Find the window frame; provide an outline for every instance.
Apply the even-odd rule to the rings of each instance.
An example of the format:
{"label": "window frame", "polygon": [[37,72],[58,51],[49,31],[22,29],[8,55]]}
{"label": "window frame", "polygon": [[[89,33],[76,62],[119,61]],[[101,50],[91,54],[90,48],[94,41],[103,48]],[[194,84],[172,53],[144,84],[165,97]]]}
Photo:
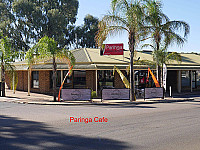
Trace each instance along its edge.
{"label": "window frame", "polygon": [[40,86],[39,81],[39,71],[32,71],[32,75],[31,82],[31,84],[32,82],[31,87],[35,89],[39,89],[39,84]]}

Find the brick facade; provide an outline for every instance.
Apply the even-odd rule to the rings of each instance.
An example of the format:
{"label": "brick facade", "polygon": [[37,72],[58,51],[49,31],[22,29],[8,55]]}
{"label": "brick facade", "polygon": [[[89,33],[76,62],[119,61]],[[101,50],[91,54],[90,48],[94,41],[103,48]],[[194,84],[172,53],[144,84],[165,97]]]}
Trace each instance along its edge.
{"label": "brick facade", "polygon": [[[50,90],[50,71],[39,71],[39,86],[38,90],[37,88],[31,88],[31,92],[34,92],[47,94],[51,94],[52,90],[51,88]],[[22,91],[26,91],[27,93],[28,89],[28,71],[17,71],[18,79],[17,90]],[[6,83],[8,87],[9,89],[10,87],[10,81],[8,76],[6,73]]]}
{"label": "brick facade", "polygon": [[87,70],[86,73],[86,87],[94,90],[95,92],[96,88],[96,71]]}
{"label": "brick facade", "polygon": [[39,93],[50,94],[52,93],[52,89],[50,89],[50,71],[39,71],[39,88],[31,88],[31,92],[35,92]]}
{"label": "brick facade", "polygon": [[[52,94],[52,88],[50,88],[50,80],[51,82],[50,75],[50,71],[41,71],[43,70],[39,71],[39,88],[31,88],[31,92],[41,93],[46,94]],[[24,91],[28,92],[28,71],[17,71],[18,79],[18,81],[17,90]],[[87,70],[86,73],[86,88],[89,88],[94,90],[95,92],[96,88],[96,71],[91,70]],[[169,88],[170,85],[172,87],[172,91],[175,92],[177,92],[177,77],[178,79],[177,71],[168,71],[167,82],[167,92]],[[118,73],[116,72],[115,71],[114,82],[114,87],[117,88],[125,88],[125,87]],[[10,81],[7,73],[6,75],[6,83],[8,87],[9,89],[10,87]],[[124,73],[125,75],[125,71],[121,71]],[[12,81],[11,82],[12,84]]]}
{"label": "brick facade", "polygon": [[28,71],[23,71],[23,82],[24,80],[23,84],[24,82],[23,87],[24,91],[28,91]]}
{"label": "brick facade", "polygon": [[5,81],[8,88],[10,89],[10,80],[8,75],[6,71],[5,77]]}
{"label": "brick facade", "polygon": [[[24,80],[24,71],[19,71],[17,72],[18,78],[17,90],[20,90],[24,91],[24,86],[25,82],[28,82]],[[12,85],[12,82],[11,83]]]}
{"label": "brick facade", "polygon": [[[31,88],[31,92],[41,93],[46,94],[52,94],[52,88],[50,88],[50,80],[51,82],[50,75],[50,71],[45,71],[40,70],[39,73],[39,88]],[[17,90],[24,91],[28,91],[28,71],[17,71],[18,77],[18,81]],[[96,88],[96,71],[91,70],[87,70],[86,73],[86,88],[89,88],[94,90],[95,92]],[[114,86],[116,88],[125,88],[123,83],[118,73],[117,72],[115,73]],[[9,88],[10,88],[10,81],[8,75],[6,75],[6,82]],[[121,71],[124,73],[125,73],[125,71]]]}
{"label": "brick facade", "polygon": [[[95,92],[96,88],[96,71],[88,70],[86,72],[86,87],[94,90]],[[125,87],[118,73],[116,71],[114,79],[114,87],[117,88],[125,88]],[[125,71],[121,71],[123,72],[124,75],[125,73]]]}
{"label": "brick facade", "polygon": [[[119,75],[115,70],[114,83],[114,87],[117,88],[125,88],[124,84]],[[125,71],[122,71],[123,74],[125,74]]]}
{"label": "brick facade", "polygon": [[[26,71],[17,71],[18,80],[17,89],[17,90],[24,91],[28,91],[28,72]],[[5,78],[6,84],[8,87],[9,88],[10,88],[10,84],[12,84],[12,81],[10,81],[9,76],[6,72],[6,74]]]}

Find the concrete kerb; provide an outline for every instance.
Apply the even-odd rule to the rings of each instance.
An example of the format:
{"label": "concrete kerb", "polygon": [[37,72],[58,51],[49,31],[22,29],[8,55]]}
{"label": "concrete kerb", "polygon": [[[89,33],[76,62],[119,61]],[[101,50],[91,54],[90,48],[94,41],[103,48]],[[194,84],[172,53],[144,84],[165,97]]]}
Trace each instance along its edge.
{"label": "concrete kerb", "polygon": [[152,100],[141,101],[127,102],[116,100],[118,101],[111,101],[95,102],[65,102],[56,102],[48,101],[50,102],[38,101],[32,101],[23,99],[15,98],[6,98],[6,101],[5,99],[1,100],[0,101],[5,102],[17,103],[22,104],[27,104],[44,105],[61,105],[70,106],[75,105],[73,106],[82,105],[131,105],[147,104],[162,103],[170,103],[179,102],[192,101],[195,99],[193,98],[179,98],[159,100]]}
{"label": "concrete kerb", "polygon": [[14,91],[7,89],[6,88],[6,93],[7,97],[6,98],[0,97],[0,101],[3,102],[10,102],[23,104],[27,104],[46,105],[125,105],[136,104],[134,105],[143,104],[164,103],[180,102],[187,101],[191,101],[195,99],[191,98],[175,98],[167,97],[163,100],[164,99],[146,99],[144,102],[144,99],[137,99],[137,101],[131,102],[128,100],[105,100],[102,102],[101,103],[101,99],[92,99],[92,103],[88,101],[79,101],[73,102],[75,101],[69,101],[53,102],[53,97],[48,95],[41,94],[35,93],[31,93],[31,96],[27,96],[27,92],[21,91],[16,91],[14,95],[13,92]]}

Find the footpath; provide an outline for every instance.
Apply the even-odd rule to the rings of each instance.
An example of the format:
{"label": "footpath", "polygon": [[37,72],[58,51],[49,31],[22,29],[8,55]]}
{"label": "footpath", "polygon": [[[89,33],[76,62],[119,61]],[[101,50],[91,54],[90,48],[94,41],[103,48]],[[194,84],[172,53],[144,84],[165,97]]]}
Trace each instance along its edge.
{"label": "footpath", "polygon": [[[180,94],[173,97],[166,97],[163,99],[145,99],[147,100],[141,99],[137,99],[136,101],[132,102],[131,102],[128,100],[103,100],[103,101],[100,99],[93,99],[90,101],[68,101],[54,102],[53,100],[53,96],[45,95],[44,94],[32,93],[28,96],[27,92],[20,91],[16,91],[15,94],[14,94],[12,90],[6,89],[6,97],[0,97],[0,102],[8,102],[24,104],[28,104],[47,105],[110,105],[129,104],[136,104],[136,105],[140,104],[144,104],[163,103],[181,102],[188,101],[192,101],[195,99],[191,97],[186,93],[184,95],[180,95]],[[196,94],[194,93],[189,93],[192,94]]]}

